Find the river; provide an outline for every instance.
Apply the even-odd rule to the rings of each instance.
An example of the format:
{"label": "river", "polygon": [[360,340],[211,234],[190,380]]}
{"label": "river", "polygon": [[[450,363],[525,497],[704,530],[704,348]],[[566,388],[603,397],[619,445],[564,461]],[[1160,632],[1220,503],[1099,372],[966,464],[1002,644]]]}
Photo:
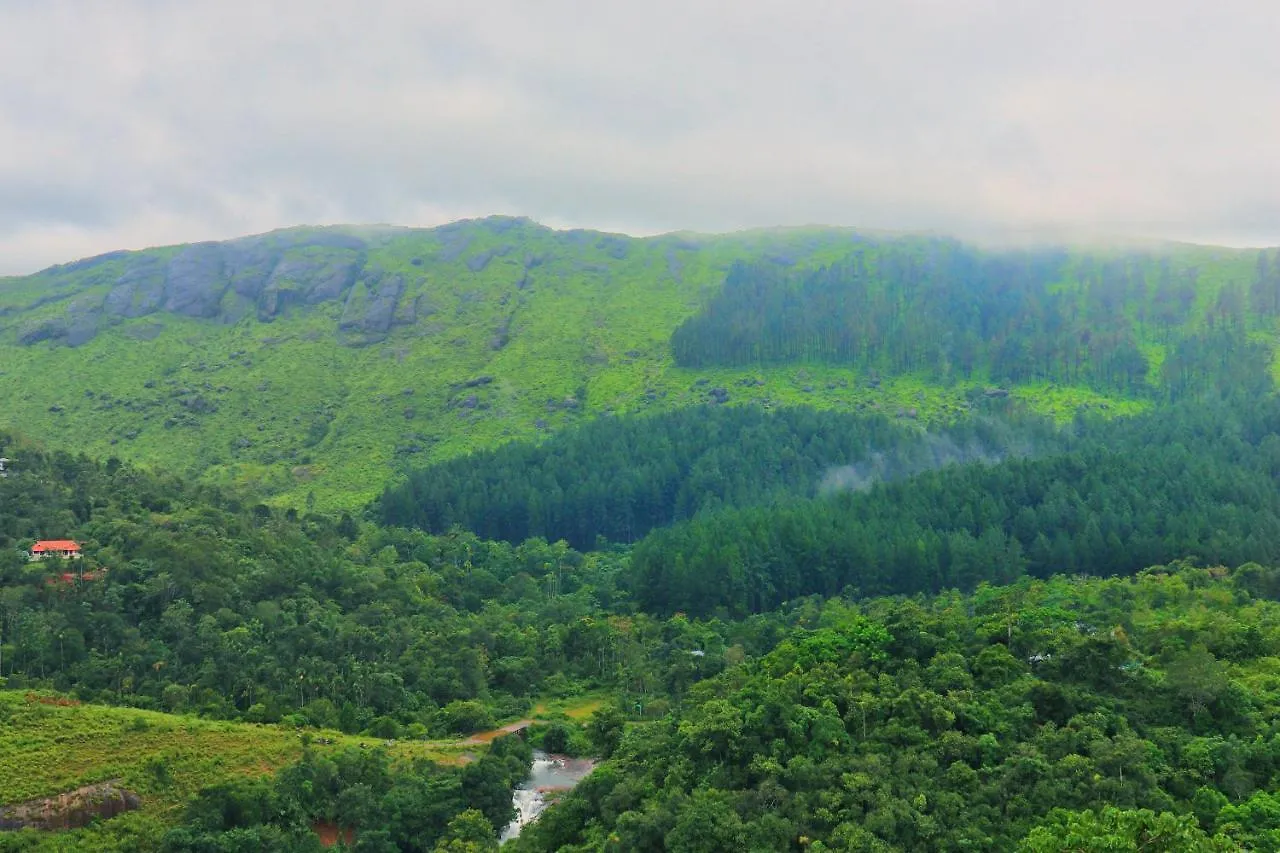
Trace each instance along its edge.
{"label": "river", "polygon": [[519,835],[523,827],[535,820],[556,798],[574,787],[594,769],[593,759],[576,759],[535,750],[528,779],[513,791],[513,802],[518,814],[503,830],[500,836],[500,842],[505,842]]}

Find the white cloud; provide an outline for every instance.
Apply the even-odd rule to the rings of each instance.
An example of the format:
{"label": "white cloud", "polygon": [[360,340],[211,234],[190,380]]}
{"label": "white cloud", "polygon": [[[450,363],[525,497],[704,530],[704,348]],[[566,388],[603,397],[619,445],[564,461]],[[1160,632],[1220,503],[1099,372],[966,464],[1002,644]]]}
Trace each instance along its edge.
{"label": "white cloud", "polygon": [[1045,228],[1280,244],[1280,113],[1274,109],[1280,8],[1269,2],[997,2],[993,0],[915,0],[893,3],[659,0],[641,4],[500,0],[488,3],[119,0],[110,4],[0,2],[0,272],[18,272],[113,248],[230,236],[304,222],[392,222],[430,225],[457,216],[506,211],[552,222],[645,232],[813,222],[974,232]]}

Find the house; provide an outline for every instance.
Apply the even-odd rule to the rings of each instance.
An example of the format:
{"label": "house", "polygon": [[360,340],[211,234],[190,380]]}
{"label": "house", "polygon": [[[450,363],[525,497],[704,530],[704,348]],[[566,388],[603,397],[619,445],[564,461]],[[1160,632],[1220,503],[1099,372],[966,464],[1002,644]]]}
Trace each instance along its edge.
{"label": "house", "polygon": [[77,559],[82,557],[82,550],[79,544],[71,540],[43,540],[38,542],[32,547],[30,559],[34,561],[43,559],[47,557],[56,557],[64,559]]}

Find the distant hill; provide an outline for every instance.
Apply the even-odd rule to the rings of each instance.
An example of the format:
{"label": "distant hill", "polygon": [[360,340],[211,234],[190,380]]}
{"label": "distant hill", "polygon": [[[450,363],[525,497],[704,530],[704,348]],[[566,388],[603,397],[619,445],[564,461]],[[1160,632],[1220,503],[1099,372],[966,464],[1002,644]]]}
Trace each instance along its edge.
{"label": "distant hill", "polygon": [[670,235],[640,239],[585,230],[556,231],[523,219],[496,217],[428,229],[369,227],[296,228],[229,241],[114,253],[0,281],[0,424],[54,444],[133,459],[182,474],[246,486],[297,507],[355,507],[377,494],[395,473],[520,438],[531,439],[602,413],[656,412],[703,403],[785,405],[872,412],[928,423],[949,423],[985,394],[1004,394],[1059,417],[1086,406],[1130,413],[1172,393],[1238,380],[1269,386],[1280,303],[1280,260],[1275,253],[1183,246],[1012,254],[977,251],[932,238],[893,238],[827,228],[771,229],[724,236]]}

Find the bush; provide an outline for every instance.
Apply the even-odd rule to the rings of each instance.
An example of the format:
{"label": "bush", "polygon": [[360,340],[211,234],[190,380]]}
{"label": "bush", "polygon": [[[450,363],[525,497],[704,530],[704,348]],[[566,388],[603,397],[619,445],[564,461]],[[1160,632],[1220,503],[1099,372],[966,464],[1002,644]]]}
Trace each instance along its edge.
{"label": "bush", "polygon": [[380,716],[374,720],[368,731],[371,736],[383,739],[398,739],[401,735],[401,725],[394,719],[387,716]]}
{"label": "bush", "polygon": [[444,707],[440,713],[443,726],[447,731],[457,734],[470,734],[475,732],[493,728],[496,723],[491,713],[482,703],[472,700],[455,700]]}
{"label": "bush", "polygon": [[560,723],[553,723],[542,732],[541,743],[542,749],[548,752],[564,754],[568,751],[572,734],[568,727]]}

